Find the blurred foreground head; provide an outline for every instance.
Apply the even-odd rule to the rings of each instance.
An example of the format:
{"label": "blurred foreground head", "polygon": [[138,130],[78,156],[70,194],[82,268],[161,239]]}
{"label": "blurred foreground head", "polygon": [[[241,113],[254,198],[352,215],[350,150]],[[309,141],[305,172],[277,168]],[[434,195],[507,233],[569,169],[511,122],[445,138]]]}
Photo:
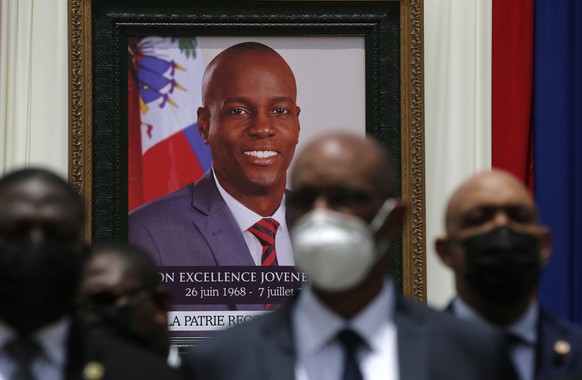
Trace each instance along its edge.
{"label": "blurred foreground head", "polygon": [[385,150],[372,139],[344,133],[325,134],[312,142],[301,152],[293,169],[291,180],[293,191],[288,200],[287,210],[291,222],[294,253],[297,265],[310,276],[314,290],[323,301],[333,308],[336,299],[344,299],[345,304],[353,303],[352,312],[357,312],[359,305],[366,303],[380,291],[386,274],[386,263],[383,259],[391,241],[399,237],[405,208],[396,197],[396,185],[390,158]]}
{"label": "blurred foreground head", "polygon": [[70,312],[80,277],[80,265],[83,246],[81,235],[84,220],[83,205],[80,197],[66,181],[52,172],[42,169],[24,169],[9,174],[0,179],[0,305],[0,320],[20,333],[27,334],[58,320]]}
{"label": "blurred foreground head", "polygon": [[171,307],[171,300],[168,290],[160,284],[157,267],[149,254],[141,249],[123,242],[110,242],[97,245],[90,252],[84,264],[83,276],[79,293],[79,304],[86,323],[93,328],[102,329],[138,344],[158,354],[165,359],[168,355],[170,344],[167,323],[167,313]]}
{"label": "blurred foreground head", "polygon": [[[536,207],[526,187],[510,174],[499,170],[493,170],[480,173],[470,178],[455,191],[448,202],[446,213],[446,235],[437,239],[436,246],[437,252],[444,263],[454,271],[457,290],[459,297],[493,322],[504,326],[526,309],[531,301],[542,268],[549,258],[551,250],[550,234],[547,228],[540,226]],[[509,320],[500,320],[500,308],[516,309],[514,313],[509,313]]]}

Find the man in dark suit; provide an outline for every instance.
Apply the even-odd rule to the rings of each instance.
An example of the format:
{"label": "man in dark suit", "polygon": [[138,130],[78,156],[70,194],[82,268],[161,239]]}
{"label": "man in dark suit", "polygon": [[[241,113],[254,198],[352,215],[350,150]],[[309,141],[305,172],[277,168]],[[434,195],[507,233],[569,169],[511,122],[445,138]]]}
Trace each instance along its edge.
{"label": "man in dark suit", "polygon": [[405,207],[396,197],[395,183],[388,155],[380,146],[371,140],[347,134],[333,134],[320,137],[305,148],[298,158],[292,175],[293,193],[288,200],[288,210],[292,226],[292,239],[297,265],[310,276],[311,285],[304,288],[298,297],[281,309],[240,326],[235,327],[190,350],[183,359],[194,369],[197,380],[246,379],[368,379],[447,379],[512,379],[513,375],[508,358],[504,355],[502,338],[491,329],[457,321],[453,317],[401,298],[386,274],[386,251],[390,242],[399,238]]}
{"label": "man in dark suit", "polygon": [[81,256],[85,246],[80,238],[84,223],[83,204],[79,196],[67,182],[49,171],[38,169],[27,169],[14,172],[0,179],[0,305],[0,378],[25,380],[40,379],[46,380],[69,379],[176,379],[177,374],[162,361],[145,351],[116,340],[103,334],[95,334],[83,326],[73,314],[73,303],[80,276]]}
{"label": "man in dark suit", "polygon": [[94,246],[84,260],[82,280],[78,294],[78,302],[80,311],[88,325],[100,330],[111,333],[143,347],[167,360],[169,365],[179,368],[180,360],[176,347],[171,346],[167,313],[171,310],[172,304],[171,297],[168,290],[160,281],[158,270],[151,256],[140,248],[127,243],[110,241],[101,243]]}
{"label": "man in dark suit", "polygon": [[480,173],[470,178],[455,191],[449,200],[446,212],[446,234],[436,240],[436,250],[443,262],[454,271],[457,297],[447,309],[459,317],[496,327],[506,334],[510,343],[510,355],[521,380],[544,379],[572,372],[582,373],[582,329],[554,316],[540,308],[534,297],[535,287],[542,268],[549,258],[551,249],[550,233],[548,228],[540,226],[535,204],[524,185],[508,173],[497,170]]}
{"label": "man in dark suit", "polygon": [[248,42],[229,47],[211,61],[204,73],[202,88],[203,107],[198,109],[198,123],[201,136],[210,147],[213,159],[212,169],[197,182],[131,212],[129,216],[129,240],[149,251],[161,266],[246,266],[263,265],[261,243],[251,231],[253,226],[264,218],[274,219],[277,226],[276,252],[278,265],[294,265],[286,223],[284,199],[287,169],[293,157],[299,134],[299,108],[296,104],[296,85],[294,75],[285,60],[272,49],[259,43]]}

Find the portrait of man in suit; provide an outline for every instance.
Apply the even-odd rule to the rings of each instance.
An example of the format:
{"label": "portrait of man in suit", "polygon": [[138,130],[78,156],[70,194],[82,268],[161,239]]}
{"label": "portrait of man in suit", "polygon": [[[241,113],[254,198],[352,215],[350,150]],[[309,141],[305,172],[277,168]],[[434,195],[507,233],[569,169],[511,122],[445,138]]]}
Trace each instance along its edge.
{"label": "portrait of man in suit", "polygon": [[[213,156],[212,167],[200,180],[129,213],[129,241],[147,249],[161,266],[223,266],[294,265],[286,224],[284,199],[286,184],[286,172],[292,160],[299,135],[299,108],[296,103],[297,90],[294,75],[286,61],[270,47],[259,43],[248,42],[229,47],[213,59],[205,70],[202,82],[202,105],[198,110],[198,128],[204,142],[209,145]],[[263,258],[263,246],[259,236],[264,229],[271,229],[276,235],[272,255]]]}
{"label": "portrait of man in suit", "polygon": [[[145,249],[152,255],[163,276],[179,275],[177,271],[222,273],[227,271],[263,273],[294,272],[295,268],[287,224],[286,199],[290,193],[288,169],[291,165],[296,149],[324,131],[335,128],[341,119],[353,133],[365,133],[365,58],[364,39],[356,37],[338,39],[324,38],[263,37],[251,42],[241,37],[196,37],[198,56],[205,66],[200,85],[201,100],[193,108],[196,112],[196,136],[211,153],[211,165],[203,175],[180,188],[130,211],[128,217],[128,241]],[[244,319],[265,311],[267,301],[249,288],[243,289],[246,295],[241,297],[223,296],[225,288],[238,288],[249,285],[225,281],[216,284],[221,297],[186,297],[188,288],[209,286],[201,283],[181,285],[177,282],[166,281],[175,299],[170,321],[180,320],[179,335],[206,328],[219,329],[225,326],[184,326],[185,318],[206,316],[208,311],[220,313],[232,325],[230,315],[244,313]],[[339,90],[331,96],[324,96],[332,84]],[[338,79],[349,69],[351,75],[338,83]],[[295,289],[299,284],[288,282],[285,286]],[[152,112],[158,105],[152,102],[149,107]],[[302,101],[309,102],[304,110]]]}

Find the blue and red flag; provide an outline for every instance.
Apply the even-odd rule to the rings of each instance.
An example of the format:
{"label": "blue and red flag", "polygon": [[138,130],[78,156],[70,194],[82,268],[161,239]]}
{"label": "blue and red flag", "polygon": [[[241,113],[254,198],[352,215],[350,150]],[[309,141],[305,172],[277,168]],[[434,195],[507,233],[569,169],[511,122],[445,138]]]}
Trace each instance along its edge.
{"label": "blue and red flag", "polygon": [[493,166],[510,171],[527,183],[535,196],[542,224],[551,226],[553,238],[553,253],[543,273],[538,292],[540,302],[553,313],[582,324],[582,178],[582,22],[582,3],[578,0],[493,0],[493,27],[492,150]]}
{"label": "blue and red flag", "polygon": [[150,36],[130,38],[128,45],[130,60],[128,80],[128,211],[171,192],[189,183],[197,180],[211,165],[211,156],[209,148],[203,141],[198,132],[197,119],[197,110],[201,103],[201,83],[203,72],[202,61],[195,37],[176,38]]}

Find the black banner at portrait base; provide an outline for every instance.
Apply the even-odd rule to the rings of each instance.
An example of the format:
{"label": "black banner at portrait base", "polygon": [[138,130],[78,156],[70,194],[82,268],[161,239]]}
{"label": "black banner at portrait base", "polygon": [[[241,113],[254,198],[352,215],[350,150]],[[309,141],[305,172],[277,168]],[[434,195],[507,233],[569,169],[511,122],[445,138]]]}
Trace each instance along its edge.
{"label": "black banner at portrait base", "polygon": [[197,267],[161,267],[159,273],[161,281],[171,291],[175,306],[168,316],[169,330],[177,332],[204,332],[218,330],[251,320],[264,313],[280,306],[301,292],[302,285],[308,281],[307,276],[292,266],[265,267],[233,266],[211,267],[195,266]]}

